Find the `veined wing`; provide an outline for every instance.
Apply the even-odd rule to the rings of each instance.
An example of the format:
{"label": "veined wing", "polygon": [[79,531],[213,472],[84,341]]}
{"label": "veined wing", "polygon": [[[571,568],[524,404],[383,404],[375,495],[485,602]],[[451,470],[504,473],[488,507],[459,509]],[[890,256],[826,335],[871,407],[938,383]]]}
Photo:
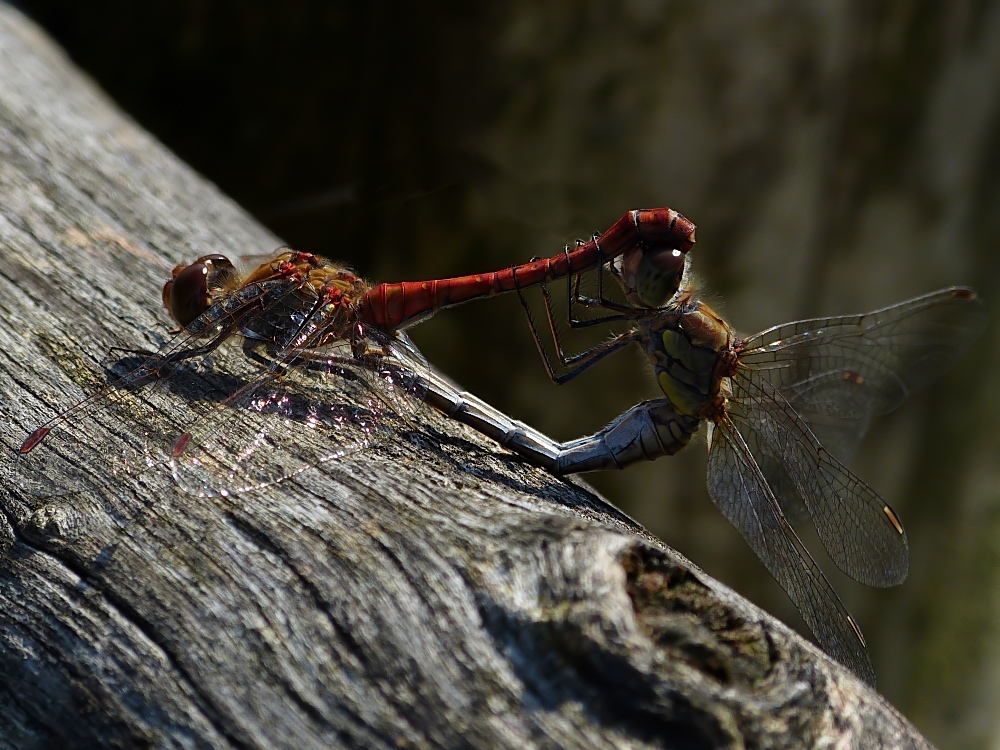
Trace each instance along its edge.
{"label": "veined wing", "polygon": [[208,311],[197,322],[196,335],[187,330],[177,334],[152,355],[125,358],[113,369],[111,382],[59,414],[34,431],[23,443],[15,470],[17,482],[33,494],[45,496],[75,492],[131,476],[136,477],[166,460],[176,435],[204,409],[199,396],[221,377],[188,361],[211,349],[206,340],[217,344],[239,329],[241,320],[251,311],[274,303],[294,292],[297,284],[282,280],[260,283]]}
{"label": "veined wing", "polygon": [[907,577],[908,549],[905,533],[895,513],[868,485],[854,475],[821,444],[792,407],[758,371],[740,369],[732,379],[732,394],[727,409],[782,508],[797,508],[804,503],[824,546],[838,567],[857,581],[872,586],[889,586],[901,583]]}
{"label": "veined wing", "polygon": [[299,474],[309,468],[364,449],[394,426],[398,430],[417,402],[413,394],[418,379],[390,356],[374,355],[358,360],[347,340],[336,340],[316,350],[296,350],[231,393],[212,411],[193,424],[173,448],[172,466],[175,479],[185,492],[198,496],[229,495],[263,487]]}
{"label": "veined wing", "polygon": [[735,527],[795,605],[822,648],[869,684],[875,685],[875,675],[861,632],[825,576],[780,511],[776,500],[735,424],[726,417],[712,426],[708,466],[708,490],[715,504]]}
{"label": "veined wing", "polygon": [[746,367],[761,371],[808,424],[823,445],[843,462],[850,462],[873,417],[887,412],[943,374],[971,345],[982,332],[988,320],[982,302],[973,290],[954,286],[865,314],[803,320],[772,327],[745,340],[739,362]]}
{"label": "veined wing", "polygon": [[171,445],[177,433],[207,407],[199,396],[218,384],[220,377],[195,362],[179,362],[171,367],[172,378],[158,377],[143,363],[147,359],[130,356],[111,366],[109,378],[112,382],[70,409],[65,417],[49,423],[50,430],[27,451],[10,463],[11,480],[31,494],[41,497],[57,496],[89,490],[115,482],[134,482],[144,473],[166,463]]}
{"label": "veined wing", "polygon": [[117,391],[136,389],[169,376],[171,369],[175,363],[200,356],[213,350],[224,340],[239,330],[241,323],[249,312],[272,307],[297,290],[302,284],[297,281],[284,279],[262,282],[244,287],[224,302],[213,306],[156,352],[141,359],[139,364],[96,392],[65,410],[31,433],[21,446],[20,453],[28,453],[46,438],[52,430],[70,426],[85,419],[91,411],[104,408],[104,402],[114,400]]}

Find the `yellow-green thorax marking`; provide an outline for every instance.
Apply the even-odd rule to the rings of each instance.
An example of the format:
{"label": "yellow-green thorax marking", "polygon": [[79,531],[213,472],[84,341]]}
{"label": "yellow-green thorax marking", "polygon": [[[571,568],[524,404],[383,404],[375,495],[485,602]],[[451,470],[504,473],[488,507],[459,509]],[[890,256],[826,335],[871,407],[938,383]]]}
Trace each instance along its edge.
{"label": "yellow-green thorax marking", "polygon": [[736,339],[734,332],[725,321],[707,306],[697,301],[685,301],[674,315],[665,315],[642,322],[645,329],[646,353],[652,363],[661,389],[679,413],[703,419],[712,419],[724,405],[724,397],[720,394],[723,378],[730,375],[734,360],[733,346]]}

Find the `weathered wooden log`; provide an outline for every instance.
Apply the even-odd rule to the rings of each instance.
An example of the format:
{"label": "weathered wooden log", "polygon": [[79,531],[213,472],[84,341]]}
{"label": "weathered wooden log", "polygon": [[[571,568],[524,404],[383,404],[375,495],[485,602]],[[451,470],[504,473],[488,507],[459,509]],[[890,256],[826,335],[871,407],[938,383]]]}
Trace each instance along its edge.
{"label": "weathered wooden log", "polygon": [[533,468],[423,406],[393,440],[318,466],[276,485],[226,498],[183,495],[162,463],[133,467],[66,496],[66,467],[93,459],[97,473],[142,442],[142,435],[211,402],[210,380],[197,379],[169,394],[172,411],[138,411],[113,424],[96,424],[79,445],[43,464],[15,454],[28,431],[106,380],[101,364],[113,346],[147,350],[163,341],[169,326],[158,295],[171,266],[211,251],[232,255],[266,252],[281,243],[119,113],[24,17],[0,5],[0,367],[2,554],[0,565],[0,746],[7,747],[665,747],[928,747],[908,722],[880,697],[797,635],[701,572],[588,489]]}

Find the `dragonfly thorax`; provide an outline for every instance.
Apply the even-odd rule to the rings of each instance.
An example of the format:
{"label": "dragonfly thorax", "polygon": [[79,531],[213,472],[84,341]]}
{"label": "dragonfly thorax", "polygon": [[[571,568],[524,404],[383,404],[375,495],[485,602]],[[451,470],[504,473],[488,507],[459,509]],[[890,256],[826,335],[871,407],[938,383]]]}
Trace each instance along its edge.
{"label": "dragonfly thorax", "polygon": [[732,348],[735,337],[732,329],[707,306],[696,301],[675,315],[659,316],[645,323],[644,338],[647,352],[662,390],[680,414],[712,420],[724,406],[724,398],[720,395],[724,378],[731,374],[733,365]]}

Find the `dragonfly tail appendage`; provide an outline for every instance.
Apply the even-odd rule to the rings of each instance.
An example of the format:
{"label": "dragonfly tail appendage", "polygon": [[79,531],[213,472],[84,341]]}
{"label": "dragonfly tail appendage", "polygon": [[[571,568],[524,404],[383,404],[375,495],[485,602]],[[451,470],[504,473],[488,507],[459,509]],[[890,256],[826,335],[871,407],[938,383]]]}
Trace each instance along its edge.
{"label": "dragonfly tail appendage", "polygon": [[575,473],[584,471],[622,469],[634,463],[654,460],[662,456],[675,454],[688,443],[699,427],[700,420],[677,413],[672,404],[666,399],[656,399],[642,402],[626,411],[603,428],[592,435],[562,444],[560,463],[561,473]]}
{"label": "dragonfly tail appendage", "polygon": [[525,424],[511,418],[471,394],[457,390],[442,380],[425,376],[422,397],[427,403],[453,419],[467,425],[538,466],[558,475],[564,475],[589,471],[621,469],[633,463],[673,454],[686,445],[698,428],[699,420],[677,414],[667,399],[645,401],[635,406],[592,435],[563,443],[555,441]]}

